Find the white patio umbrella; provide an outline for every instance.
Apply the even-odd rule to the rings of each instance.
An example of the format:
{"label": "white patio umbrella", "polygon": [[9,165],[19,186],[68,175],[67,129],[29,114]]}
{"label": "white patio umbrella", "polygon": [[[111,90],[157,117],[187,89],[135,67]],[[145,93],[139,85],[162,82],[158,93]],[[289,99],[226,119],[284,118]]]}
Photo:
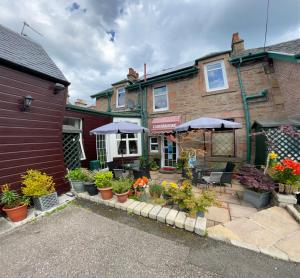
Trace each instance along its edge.
{"label": "white patio umbrella", "polygon": [[[116,134],[127,134],[146,133],[150,130],[146,128],[137,124],[124,121],[125,122],[115,122],[107,124],[92,130],[90,132],[91,135],[97,135]],[[124,164],[123,161],[123,151],[121,152],[122,160],[122,164]],[[122,135],[121,137],[121,143],[122,141]]]}
{"label": "white patio umbrella", "polygon": [[238,129],[243,127],[240,123],[214,118],[201,117],[187,122],[182,124],[178,126],[173,130],[176,132],[186,132],[190,130],[197,129]]}

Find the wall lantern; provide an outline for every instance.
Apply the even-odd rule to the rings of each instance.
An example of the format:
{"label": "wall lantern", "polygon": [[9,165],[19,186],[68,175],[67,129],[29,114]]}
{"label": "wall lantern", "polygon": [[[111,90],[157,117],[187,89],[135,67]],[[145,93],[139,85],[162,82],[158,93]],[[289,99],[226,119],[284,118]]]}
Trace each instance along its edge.
{"label": "wall lantern", "polygon": [[23,106],[21,110],[24,111],[28,111],[31,105],[33,100],[32,96],[28,95],[26,96],[24,96],[23,101]]}
{"label": "wall lantern", "polygon": [[60,93],[59,92],[64,90],[65,88],[65,86],[63,84],[57,83],[54,85],[54,92],[52,93],[56,94]]}

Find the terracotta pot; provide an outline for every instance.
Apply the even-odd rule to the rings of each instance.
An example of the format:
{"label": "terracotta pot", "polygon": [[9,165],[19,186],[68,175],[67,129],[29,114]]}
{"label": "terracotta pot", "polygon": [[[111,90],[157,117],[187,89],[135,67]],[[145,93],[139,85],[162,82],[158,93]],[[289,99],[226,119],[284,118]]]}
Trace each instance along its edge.
{"label": "terracotta pot", "polygon": [[2,208],[3,211],[6,212],[7,215],[12,222],[17,222],[23,220],[27,217],[27,205],[23,205],[13,208]]}
{"label": "terracotta pot", "polygon": [[107,200],[112,199],[113,195],[112,188],[110,187],[106,188],[98,188],[98,190],[100,193],[103,200]]}
{"label": "terracotta pot", "polygon": [[129,193],[129,191],[126,191],[128,192],[117,194],[116,192],[115,194],[117,197],[118,202],[123,203],[127,201]]}

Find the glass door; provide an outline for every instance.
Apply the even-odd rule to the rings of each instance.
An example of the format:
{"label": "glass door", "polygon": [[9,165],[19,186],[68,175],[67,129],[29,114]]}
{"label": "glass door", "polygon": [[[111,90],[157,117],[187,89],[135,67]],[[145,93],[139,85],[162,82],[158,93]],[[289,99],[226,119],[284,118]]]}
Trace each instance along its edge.
{"label": "glass door", "polygon": [[167,139],[166,137],[163,137],[163,167],[176,167],[176,162],[177,154],[176,143],[168,140]]}

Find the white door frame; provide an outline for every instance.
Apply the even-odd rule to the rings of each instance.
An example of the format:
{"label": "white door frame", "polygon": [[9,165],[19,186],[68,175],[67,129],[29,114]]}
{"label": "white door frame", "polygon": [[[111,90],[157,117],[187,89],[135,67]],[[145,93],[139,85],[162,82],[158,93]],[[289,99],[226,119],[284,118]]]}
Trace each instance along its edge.
{"label": "white door frame", "polygon": [[[161,168],[165,167],[165,161],[163,160],[165,160],[164,156],[165,158],[164,145],[164,140],[165,136],[163,134],[161,137]],[[176,142],[174,142],[176,146],[176,162],[178,158],[178,147]]]}

